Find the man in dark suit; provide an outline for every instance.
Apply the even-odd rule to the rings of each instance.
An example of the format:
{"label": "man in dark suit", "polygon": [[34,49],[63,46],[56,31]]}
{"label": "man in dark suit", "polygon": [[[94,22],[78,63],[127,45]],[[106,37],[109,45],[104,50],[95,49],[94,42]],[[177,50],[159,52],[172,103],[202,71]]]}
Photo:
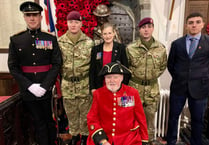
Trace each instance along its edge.
{"label": "man in dark suit", "polygon": [[27,1],[21,4],[20,9],[23,13],[25,21],[27,25],[27,29],[14,35],[10,39],[9,51],[8,60],[8,65],[10,72],[18,83],[20,90],[20,94],[27,109],[30,113],[33,118],[35,126],[36,136],[36,142],[40,145],[55,145],[56,135],[56,129],[55,122],[52,117],[52,109],[51,105],[52,93],[52,89],[61,66],[62,62],[61,52],[58,45],[56,37],[48,33],[41,31],[40,27],[42,18],[41,13],[43,9],[41,6],[36,3]]}
{"label": "man in dark suit", "polygon": [[207,103],[209,94],[209,37],[200,33],[204,26],[203,17],[200,13],[191,13],[186,19],[186,23],[187,35],[184,36],[176,40],[172,43],[170,52],[168,60],[168,69],[172,77],[172,80],[170,88],[170,108],[168,125],[167,140],[168,145],[175,145],[177,140],[177,129],[179,116],[185,104],[187,99],[191,116],[191,134],[190,145],[202,145],[201,137],[202,133],[204,113],[206,108]]}

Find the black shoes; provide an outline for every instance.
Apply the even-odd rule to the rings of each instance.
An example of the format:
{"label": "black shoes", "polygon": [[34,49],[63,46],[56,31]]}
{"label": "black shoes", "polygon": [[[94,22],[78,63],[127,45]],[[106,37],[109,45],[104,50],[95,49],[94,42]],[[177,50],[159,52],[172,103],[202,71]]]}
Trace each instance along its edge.
{"label": "black shoes", "polygon": [[86,145],[86,143],[88,136],[82,135],[81,140],[81,145]]}

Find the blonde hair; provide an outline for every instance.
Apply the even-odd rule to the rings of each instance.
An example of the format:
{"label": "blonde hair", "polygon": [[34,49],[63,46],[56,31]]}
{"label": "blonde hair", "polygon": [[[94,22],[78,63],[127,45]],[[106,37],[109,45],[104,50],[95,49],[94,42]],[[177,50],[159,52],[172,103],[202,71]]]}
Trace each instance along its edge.
{"label": "blonde hair", "polygon": [[112,27],[113,33],[115,29],[115,26],[111,23],[107,22],[105,23],[101,26],[101,30],[102,32],[105,28],[109,27]]}

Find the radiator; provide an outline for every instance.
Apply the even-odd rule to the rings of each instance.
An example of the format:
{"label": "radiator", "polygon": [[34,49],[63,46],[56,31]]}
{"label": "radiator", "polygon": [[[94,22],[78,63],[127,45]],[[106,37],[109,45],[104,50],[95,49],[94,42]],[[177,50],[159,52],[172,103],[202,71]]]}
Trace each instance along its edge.
{"label": "radiator", "polygon": [[[158,110],[156,113],[155,118],[155,140],[158,137],[162,137],[162,138],[166,137],[166,135],[168,127],[168,123],[169,109],[169,98],[170,92],[169,90],[161,89],[160,92],[160,99],[159,103]],[[178,129],[178,133],[177,137],[179,138],[180,122],[181,115],[179,118]]]}

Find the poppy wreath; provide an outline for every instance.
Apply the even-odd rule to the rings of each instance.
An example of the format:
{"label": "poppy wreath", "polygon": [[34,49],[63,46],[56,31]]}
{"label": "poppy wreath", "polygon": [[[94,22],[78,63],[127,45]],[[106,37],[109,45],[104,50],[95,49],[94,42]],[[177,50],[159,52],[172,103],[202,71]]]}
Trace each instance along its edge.
{"label": "poppy wreath", "polygon": [[97,5],[102,4],[108,5],[111,4],[107,1],[109,0],[54,0],[54,1],[56,8],[56,17],[57,19],[55,27],[56,27],[58,33],[58,37],[62,36],[67,30],[68,29],[67,26],[66,18],[68,13],[73,10],[79,11],[82,17],[82,25],[81,30],[88,36],[92,38],[93,38],[93,30],[96,25],[97,27],[97,21],[96,16],[93,15],[93,12]]}

